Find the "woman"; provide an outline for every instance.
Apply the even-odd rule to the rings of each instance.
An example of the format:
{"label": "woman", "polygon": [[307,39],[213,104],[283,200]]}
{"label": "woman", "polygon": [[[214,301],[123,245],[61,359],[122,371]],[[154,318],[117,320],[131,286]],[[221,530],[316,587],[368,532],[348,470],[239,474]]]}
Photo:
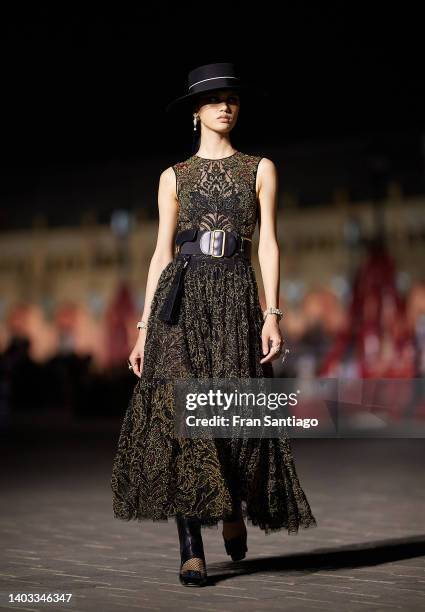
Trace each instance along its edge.
{"label": "woman", "polygon": [[[230,438],[210,439],[179,437],[174,430],[174,411],[173,380],[177,378],[273,378],[272,361],[280,356],[282,344],[279,321],[283,313],[278,309],[279,286],[279,254],[275,225],[277,186],[276,168],[270,159],[234,150],[229,136],[237,121],[242,97],[256,92],[239,81],[232,63],[202,65],[190,72],[188,93],[168,105],[167,111],[178,107],[193,111],[194,128],[200,135],[199,149],[190,157],[162,171],[158,193],[159,221],[157,243],[149,268],[144,307],[138,340],[129,358],[129,366],[139,378],[123,420],[111,481],[114,516],[123,520],[138,519],[166,520],[175,516],[179,535],[181,558],[179,577],[183,585],[204,585],[208,577],[200,527],[215,526],[223,520],[222,534],[227,553],[236,561],[244,558],[247,551],[246,519],[267,533],[281,529],[297,534],[299,527],[317,526],[296,474],[289,439]],[[268,308],[262,314],[251,256],[251,238],[259,220],[259,257]]]}

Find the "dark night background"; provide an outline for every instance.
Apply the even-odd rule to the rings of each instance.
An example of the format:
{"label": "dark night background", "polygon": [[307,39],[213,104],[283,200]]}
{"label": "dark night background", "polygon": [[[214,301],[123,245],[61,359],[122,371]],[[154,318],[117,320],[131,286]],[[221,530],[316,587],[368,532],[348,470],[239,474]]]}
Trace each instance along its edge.
{"label": "dark night background", "polygon": [[[425,195],[425,87],[423,75],[423,23],[413,4],[393,7],[382,3],[298,3],[294,6],[267,2],[256,5],[238,2],[224,4],[164,3],[127,8],[76,8],[72,5],[25,7],[3,10],[1,45],[2,69],[2,133],[0,229],[5,232],[21,228],[45,227],[74,226],[76,237],[88,218],[94,219],[95,232],[111,223],[111,213],[121,209],[156,218],[159,174],[167,167],[191,155],[193,127],[191,115],[164,113],[167,102],[187,92],[187,72],[203,63],[235,61],[243,78],[264,87],[272,95],[253,105],[242,98],[240,117],[230,139],[237,149],[273,158],[279,171],[279,206],[285,207],[290,195],[300,224],[291,232],[308,256],[310,245],[323,244],[324,270],[333,269],[338,288],[343,274],[349,286],[357,252],[346,236],[357,236],[357,220],[347,217],[346,233],[341,232],[340,242],[347,250],[347,265],[338,254],[338,267],[332,265],[334,237],[329,222],[329,236],[302,236],[304,207],[338,204],[335,193],[347,192],[350,205],[365,201],[379,230],[380,201],[388,201],[388,187],[400,195],[398,207],[407,211],[399,244],[389,244],[389,252],[396,253],[403,291],[411,274],[421,284],[419,260],[412,263],[407,256],[424,240],[419,209],[408,209],[410,195]],[[39,300],[50,317],[56,311],[65,349],[69,349],[69,312],[61,316],[53,297],[77,259],[80,241],[48,259],[35,250],[31,259],[31,232],[4,238],[4,297],[0,307],[5,313],[16,275],[19,297]],[[132,303],[128,286],[107,298],[102,292],[100,264],[110,264],[110,277],[103,283],[109,288],[119,281],[119,257],[99,249],[95,238],[87,256],[94,270],[82,293],[95,314],[119,311],[116,320],[124,321],[120,306]],[[286,276],[295,288],[286,295],[301,296],[308,265],[302,257],[288,255]],[[38,255],[38,267],[27,265],[15,246],[27,248],[32,264]],[[26,305],[11,323],[14,333],[22,331],[16,321],[25,320]],[[144,298],[143,287],[137,287],[138,302],[134,309],[139,309]],[[306,338],[317,353],[319,344],[315,334]],[[75,269],[75,287],[86,273]],[[421,319],[418,314],[416,334],[423,338]],[[112,249],[117,238],[111,231],[108,238]],[[57,272],[49,276],[48,260]],[[115,329],[106,317],[105,329]],[[111,355],[118,354],[113,338]],[[125,315],[134,320],[129,305]],[[136,284],[142,283],[139,269]]]}
{"label": "dark night background", "polygon": [[[0,608],[62,610],[47,599],[34,607],[27,595],[73,594],[65,609],[110,612],[123,609],[180,610],[306,611],[425,610],[424,464],[425,410],[425,233],[424,26],[419,4],[376,2],[233,2],[219,3],[54,3],[13,4],[1,9],[1,97],[0,232],[0,433],[2,494],[0,588]],[[226,556],[220,532],[204,530],[210,587],[200,594],[178,591],[179,544],[174,522],[126,524],[113,518],[110,480],[121,424],[136,382],[127,364],[145,298],[144,283],[153,246],[159,175],[165,168],[192,155],[192,116],[167,116],[165,104],[186,92],[187,73],[198,65],[221,61],[237,63],[242,76],[266,87],[272,95],[260,105],[243,105],[231,140],[236,149],[272,158],[279,170],[282,260],[280,306],[285,312],[282,329],[291,352],[283,367],[275,361],[277,375],[296,379],[359,377],[355,403],[327,401],[339,432],[293,440],[296,469],[320,528],[289,537],[283,532],[266,536],[249,524],[248,557],[234,567]],[[110,215],[120,209],[138,214],[137,225],[128,233],[117,232]],[[130,479],[136,488],[142,463],[143,440],[135,442]],[[165,416],[146,428],[134,414],[133,440],[144,430],[165,431]],[[278,470],[287,463],[261,454],[264,469]],[[378,385],[385,378],[402,379],[408,386]],[[381,219],[388,225],[388,243],[380,242]],[[168,480],[154,468],[153,484]],[[300,496],[288,490],[288,508]],[[163,362],[177,355],[174,345]],[[264,488],[265,502],[275,492]]]}
{"label": "dark night background", "polygon": [[[423,141],[425,89],[423,76],[421,20],[411,4],[402,9],[396,5],[328,2],[324,3],[297,3],[297,7],[269,2],[256,5],[238,2],[222,5],[191,3],[149,3],[128,9],[44,7],[4,12],[2,23],[2,205],[1,224],[4,229],[29,225],[32,212],[47,212],[50,224],[75,224],[88,201],[106,221],[112,205],[106,202],[113,193],[130,207],[143,205],[151,216],[156,214],[156,190],[160,172],[172,163],[191,155],[192,117],[168,117],[163,110],[168,101],[186,92],[187,71],[203,63],[234,60],[245,77],[265,84],[272,94],[268,102],[246,109],[232,135],[235,147],[273,157],[281,172],[282,186],[298,193],[301,205],[330,200],[331,190],[340,179],[350,188],[353,199],[370,196],[374,185],[373,172],[384,156],[383,174],[400,181],[406,194],[424,192]],[[328,183],[320,178],[332,173]]]}

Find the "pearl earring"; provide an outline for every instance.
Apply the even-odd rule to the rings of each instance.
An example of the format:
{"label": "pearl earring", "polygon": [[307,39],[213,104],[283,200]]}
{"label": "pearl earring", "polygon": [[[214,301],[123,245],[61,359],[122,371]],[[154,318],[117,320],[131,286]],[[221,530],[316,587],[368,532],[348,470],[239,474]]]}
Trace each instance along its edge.
{"label": "pearl earring", "polygon": [[198,117],[197,115],[194,115],[193,123],[194,125],[194,131],[196,131],[197,127],[197,123]]}

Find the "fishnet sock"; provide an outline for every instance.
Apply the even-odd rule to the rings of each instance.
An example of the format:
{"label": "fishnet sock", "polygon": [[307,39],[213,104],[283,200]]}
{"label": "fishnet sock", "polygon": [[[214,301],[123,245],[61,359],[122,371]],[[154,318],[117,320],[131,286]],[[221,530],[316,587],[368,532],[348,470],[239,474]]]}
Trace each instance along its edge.
{"label": "fishnet sock", "polygon": [[182,572],[189,570],[199,571],[203,573],[205,573],[205,565],[202,559],[201,558],[193,557],[195,558],[188,559],[183,565],[181,569],[181,573]]}
{"label": "fishnet sock", "polygon": [[229,516],[226,520],[222,522],[222,535],[228,540],[240,535],[243,536],[246,532],[246,527],[245,522],[243,518],[242,511],[240,505],[238,505],[232,515]]}
{"label": "fishnet sock", "polygon": [[246,528],[245,523],[242,518],[238,521],[232,522],[223,522],[222,536],[229,540],[239,535],[243,536],[247,532]]}

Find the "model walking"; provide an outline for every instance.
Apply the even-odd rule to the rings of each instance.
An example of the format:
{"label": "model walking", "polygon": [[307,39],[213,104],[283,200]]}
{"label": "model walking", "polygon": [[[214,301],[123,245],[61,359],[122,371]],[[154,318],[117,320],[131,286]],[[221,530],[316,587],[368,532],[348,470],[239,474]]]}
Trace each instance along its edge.
{"label": "model walking", "polygon": [[[161,173],[158,192],[159,222],[157,244],[150,265],[139,337],[129,359],[133,372],[139,377],[122,423],[111,481],[114,517],[125,520],[176,520],[181,552],[180,581],[186,585],[202,585],[206,583],[207,571],[200,527],[215,526],[222,520],[225,550],[235,561],[244,558],[247,551],[247,532],[244,519],[268,533],[282,529],[291,533],[317,524],[296,474],[289,438],[266,439],[254,438],[226,439],[180,438],[174,432],[173,378],[250,378],[273,377],[272,361],[280,355],[283,340],[279,328],[279,254],[275,224],[277,182],[275,166],[269,159],[235,150],[229,138],[245,95],[256,93],[241,83],[231,62],[203,65],[190,72],[188,93],[169,104],[167,110],[183,106],[193,112],[194,128],[200,131],[200,146],[196,153]],[[259,223],[259,257],[268,309],[262,313],[254,269],[250,260],[251,240],[258,219]]]}

